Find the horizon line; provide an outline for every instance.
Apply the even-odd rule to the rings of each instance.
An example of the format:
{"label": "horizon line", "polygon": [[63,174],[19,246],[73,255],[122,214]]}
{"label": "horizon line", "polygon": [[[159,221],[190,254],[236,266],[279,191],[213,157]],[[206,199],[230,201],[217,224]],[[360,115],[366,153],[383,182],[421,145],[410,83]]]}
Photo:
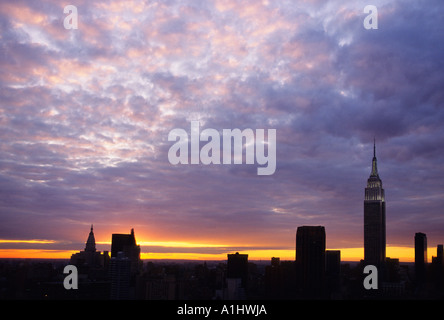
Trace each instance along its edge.
{"label": "horizon line", "polygon": [[[295,250],[288,250],[290,249],[280,250],[273,249],[267,250],[247,250],[239,248],[241,250],[228,250],[227,252],[219,253],[180,252],[140,252],[140,260],[182,260],[205,261],[222,261],[227,259],[227,254],[238,252],[241,254],[248,254],[250,261],[267,261],[274,257],[280,258],[281,261],[295,261],[296,255]],[[0,259],[70,259],[71,255],[84,250],[68,250],[46,249],[0,249]],[[389,246],[385,248],[387,252],[386,258],[397,259],[401,262],[414,262],[414,246]],[[356,262],[363,260],[364,254],[364,247],[358,247],[354,248],[327,248],[326,251],[340,250],[341,262],[345,261]],[[432,250],[428,250],[427,255],[427,262],[432,261],[432,257],[436,256]],[[110,251],[110,250],[97,251],[99,252]]]}

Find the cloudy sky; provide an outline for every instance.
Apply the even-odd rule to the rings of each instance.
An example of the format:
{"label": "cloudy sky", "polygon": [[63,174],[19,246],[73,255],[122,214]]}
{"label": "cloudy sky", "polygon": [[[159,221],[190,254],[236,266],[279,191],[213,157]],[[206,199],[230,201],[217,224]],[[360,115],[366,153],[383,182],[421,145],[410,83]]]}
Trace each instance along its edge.
{"label": "cloudy sky", "polygon": [[[0,257],[21,256],[70,257],[71,251],[82,251],[92,223],[99,250],[110,250],[111,233],[129,233],[133,227],[144,258],[223,258],[231,251],[249,252],[251,258],[294,258],[295,235],[298,225],[324,225],[329,249],[341,249],[345,258],[363,258],[363,192],[370,172],[375,137],[379,172],[386,194],[388,255],[394,257],[413,256],[414,233],[423,231],[428,236],[429,255],[436,255],[436,245],[444,242],[444,4],[441,0],[419,1],[288,1],[228,0],[196,1],[176,0],[154,1],[33,1],[1,1],[0,5]],[[168,133],[176,127],[189,131],[192,120],[199,120],[202,129],[276,129],[276,173],[268,176],[256,175],[257,165],[172,165],[168,160]],[[64,29],[64,8],[68,3],[78,7],[78,29]],[[378,29],[364,29],[364,7],[370,3],[378,8]]]}

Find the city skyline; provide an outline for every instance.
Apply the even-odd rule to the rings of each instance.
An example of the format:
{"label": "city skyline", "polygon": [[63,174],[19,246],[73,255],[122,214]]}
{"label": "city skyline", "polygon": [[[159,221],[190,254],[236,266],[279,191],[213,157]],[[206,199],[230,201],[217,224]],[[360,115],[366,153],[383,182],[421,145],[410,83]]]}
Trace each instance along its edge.
{"label": "city skyline", "polygon": [[[432,0],[426,8],[414,1],[376,0],[379,27],[369,30],[363,26],[365,1],[307,1],[295,3],[219,0],[191,3],[180,1],[72,1],[78,10],[78,29],[64,29],[64,5],[53,0],[0,2],[0,67],[0,257],[68,258],[84,247],[89,228],[93,224],[97,251],[109,250],[112,234],[135,230],[143,259],[177,259],[222,260],[230,253],[248,254],[251,260],[269,259],[294,260],[294,240],[297,226],[317,225],[326,227],[326,250],[340,250],[342,261],[358,261],[364,258],[363,203],[367,178],[372,171],[373,144],[376,138],[379,174],[383,178],[386,201],[386,257],[414,262],[416,232],[427,234],[428,261],[432,260],[437,245],[444,243],[444,153],[441,147],[444,136],[444,79],[442,19],[444,3]],[[190,128],[191,121],[199,121],[201,129],[276,129],[276,170],[270,176],[257,176],[257,165],[172,165],[168,159],[168,133],[175,128]]]}

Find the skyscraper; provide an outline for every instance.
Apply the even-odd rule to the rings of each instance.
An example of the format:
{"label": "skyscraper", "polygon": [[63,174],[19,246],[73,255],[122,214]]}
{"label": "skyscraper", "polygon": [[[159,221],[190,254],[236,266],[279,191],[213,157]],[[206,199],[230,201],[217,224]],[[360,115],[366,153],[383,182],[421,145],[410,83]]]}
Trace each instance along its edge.
{"label": "skyscraper", "polygon": [[227,284],[227,291],[226,298],[229,300],[239,300],[245,298],[245,292],[247,287],[248,271],[248,254],[240,254],[237,252],[234,254],[227,254],[227,274],[226,278]]}
{"label": "skyscraper", "polygon": [[297,228],[296,239],[296,262],[298,277],[298,282],[304,296],[310,298],[321,297],[324,292],[325,280],[325,251],[326,245],[325,228],[322,226],[302,226]]}
{"label": "skyscraper", "polygon": [[376,152],[374,142],[374,155],[372,161],[372,168],[370,176],[367,181],[367,186],[365,189],[364,212],[364,261],[367,265],[371,264],[379,268],[383,266],[386,256],[386,208],[384,190],[382,187],[382,182],[378,174]]}
{"label": "skyscraper", "polygon": [[140,252],[140,247],[136,242],[134,231],[132,228],[130,234],[112,234],[111,253],[110,269],[111,283],[111,299],[133,299],[135,296],[136,279],[141,267]]}
{"label": "skyscraper", "polygon": [[427,238],[425,234],[419,232],[415,234],[415,272],[416,280],[418,283],[426,281],[425,280],[426,273],[427,257]]}
{"label": "skyscraper", "polygon": [[127,300],[133,298],[133,295],[131,291],[131,262],[129,258],[120,250],[117,255],[111,258],[109,273],[111,280],[111,293],[110,298],[113,300]]}
{"label": "skyscraper", "polygon": [[131,265],[131,274],[137,274],[140,268],[140,246],[136,242],[134,231],[132,228],[130,234],[112,234],[111,253],[111,258],[117,257],[119,252],[122,252],[124,256],[130,259]]}
{"label": "skyscraper", "polygon": [[240,254],[237,252],[234,254],[227,254],[227,278],[238,278],[242,279],[242,282],[244,286],[246,285],[248,274],[248,255],[246,254]]}

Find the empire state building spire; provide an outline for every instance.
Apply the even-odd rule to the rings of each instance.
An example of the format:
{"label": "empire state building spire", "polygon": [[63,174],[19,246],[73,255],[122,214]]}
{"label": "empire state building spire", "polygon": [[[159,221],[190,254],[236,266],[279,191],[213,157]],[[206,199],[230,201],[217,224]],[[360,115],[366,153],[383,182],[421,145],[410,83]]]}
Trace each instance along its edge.
{"label": "empire state building spire", "polygon": [[382,185],[382,181],[379,176],[377,168],[376,150],[375,141],[374,142],[373,151],[372,168],[371,173],[367,181],[367,187],[365,188],[364,211],[364,261],[368,264],[372,264],[379,267],[384,263],[386,255],[386,214],[385,193]]}
{"label": "empire state building spire", "polygon": [[377,167],[376,148],[375,143],[375,139],[374,141],[373,151],[372,168],[371,173],[367,181],[367,187],[365,190],[365,200],[380,200],[384,201],[384,190],[382,187],[382,181],[379,176]]}
{"label": "empire state building spire", "polygon": [[372,168],[371,175],[369,176],[378,177],[379,177],[377,167],[376,149],[375,142],[375,138],[374,140],[374,147],[373,149],[374,153],[372,161]]}

